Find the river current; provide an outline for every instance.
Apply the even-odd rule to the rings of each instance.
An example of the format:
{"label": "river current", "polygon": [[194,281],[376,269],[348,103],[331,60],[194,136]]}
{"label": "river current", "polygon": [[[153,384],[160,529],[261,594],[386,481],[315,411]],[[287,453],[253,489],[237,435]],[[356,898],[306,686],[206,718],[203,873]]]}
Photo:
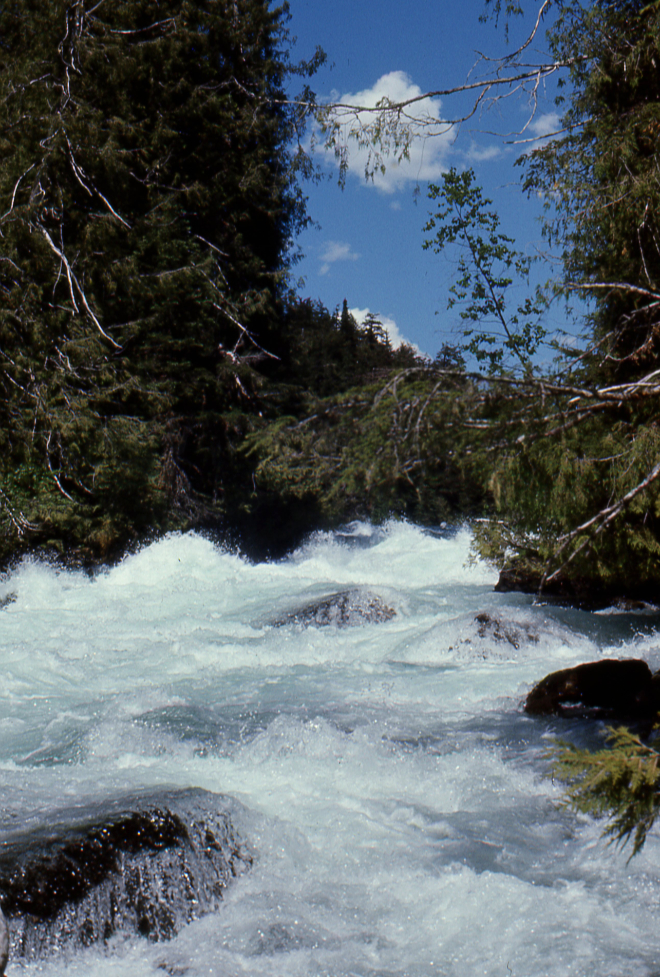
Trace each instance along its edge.
{"label": "river current", "polygon": [[[253,869],[227,889],[220,911],[189,924],[169,943],[121,936],[68,957],[34,962],[10,961],[7,974],[85,977],[172,975],[232,977],[656,977],[660,974],[660,839],[656,830],[634,860],[601,840],[602,824],[560,808],[561,786],[546,777],[544,754],[557,734],[597,745],[604,734],[600,725],[526,717],[521,705],[530,686],[552,670],[602,657],[641,657],[660,668],[659,618],[650,613],[583,612],[536,604],[530,596],[494,594],[495,573],[483,564],[468,565],[469,532],[443,536],[400,522],[378,528],[356,523],[340,534],[318,534],[285,560],[255,565],[195,534],[169,536],[93,577],[25,560],[0,586],[0,773],[3,795],[0,826],[45,822],[52,811],[151,787],[200,787],[235,799],[234,822],[255,853]],[[344,627],[285,619],[310,602],[358,587],[397,611],[390,620]]]}

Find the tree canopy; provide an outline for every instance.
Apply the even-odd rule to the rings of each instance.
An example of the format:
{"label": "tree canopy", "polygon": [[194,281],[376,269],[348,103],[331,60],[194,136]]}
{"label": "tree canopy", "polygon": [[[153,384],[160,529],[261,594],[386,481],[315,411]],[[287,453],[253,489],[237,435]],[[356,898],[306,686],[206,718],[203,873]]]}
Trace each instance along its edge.
{"label": "tree canopy", "polygon": [[313,73],[315,62],[295,66],[289,60],[286,7],[271,9],[264,0],[105,0],[20,0],[0,6],[0,290],[1,423],[0,434],[0,519],[9,538],[79,541],[97,551],[159,526],[176,525],[217,508],[230,458],[229,444],[241,433],[240,410],[255,386],[247,355],[265,356],[286,292],[294,235],[306,223],[305,200],[297,179],[294,138],[300,124],[296,109],[286,106],[283,87],[291,75]]}
{"label": "tree canopy", "polygon": [[[12,540],[82,541],[100,550],[154,528],[241,517],[257,499],[304,495],[332,513],[401,511],[420,519],[446,512],[449,497],[489,501],[496,520],[479,525],[479,546],[500,565],[522,566],[531,585],[616,589],[634,564],[639,588],[651,590],[658,580],[656,309],[657,249],[655,155],[657,7],[634,2],[540,2],[526,43],[464,84],[445,89],[474,99],[451,123],[504,92],[520,89],[532,98],[542,78],[560,74],[561,131],[522,158],[525,188],[548,202],[546,233],[563,257],[556,293],[594,296],[580,349],[557,349],[558,362],[540,372],[532,357],[544,338],[539,295],[511,303],[511,279],[525,280],[530,262],[499,229],[499,219],[469,172],[451,171],[432,189],[427,248],[464,247],[451,299],[460,305],[466,342],[425,364],[410,350],[393,351],[377,319],[358,327],[345,305],[335,313],[291,296],[288,277],[295,234],[307,221],[298,175],[310,168],[299,141],[306,115],[314,111],[341,155],[336,126],[345,111],[354,113],[356,138],[371,141],[376,158],[389,149],[399,156],[424,120],[413,115],[420,99],[375,108],[317,104],[307,87],[298,99],[285,94],[287,79],[311,74],[323,55],[296,66],[289,59],[286,11],[259,0],[237,3],[62,0],[39,5],[21,0],[0,9],[3,64],[0,139],[0,282],[5,300],[0,316],[2,445],[0,518]],[[488,0],[485,15],[506,18],[521,12],[519,4]],[[529,52],[546,21],[550,56],[535,60]],[[488,376],[466,374],[465,357],[473,355],[489,366]],[[441,449],[431,418],[435,412],[449,439]],[[378,420],[388,402],[390,426]],[[382,435],[362,438],[365,424]],[[431,504],[433,483],[443,504]],[[465,489],[452,495],[451,478]]]}

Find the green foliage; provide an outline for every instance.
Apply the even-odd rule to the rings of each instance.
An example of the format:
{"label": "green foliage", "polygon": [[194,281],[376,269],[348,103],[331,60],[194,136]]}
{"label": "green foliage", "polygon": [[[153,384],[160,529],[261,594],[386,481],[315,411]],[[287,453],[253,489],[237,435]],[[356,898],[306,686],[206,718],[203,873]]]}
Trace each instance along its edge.
{"label": "green foliage", "polygon": [[[551,585],[554,572],[562,583],[560,592],[589,600],[603,601],[627,595],[654,601],[660,581],[660,487],[657,480],[631,498],[613,520],[607,521],[614,504],[632,492],[646,477],[660,456],[660,430],[650,407],[648,413],[620,407],[583,418],[579,424],[562,424],[561,410],[565,403],[546,400],[544,407],[538,401],[531,405],[521,397],[493,409],[496,413],[483,437],[481,451],[491,458],[490,484],[497,519],[479,524],[475,541],[479,554],[501,568],[513,562],[532,587],[538,587],[544,577]],[[547,433],[553,418],[560,429],[549,437]]]}
{"label": "green foliage", "polygon": [[546,757],[552,761],[552,774],[567,783],[565,804],[574,810],[599,817],[605,816],[610,820],[603,834],[613,842],[624,845],[633,837],[632,857],[640,851],[660,811],[660,753],[626,728],[609,730],[610,747],[596,752],[591,752],[566,742],[559,742]]}
{"label": "green foliage", "polygon": [[[283,88],[292,74],[309,75],[321,57],[297,67],[288,60],[287,8],[270,9],[266,0],[105,0],[22,0],[0,6],[0,411],[0,486],[4,492],[6,527],[19,547],[29,540],[102,553],[155,528],[199,522],[221,511],[224,481],[230,476],[234,449],[248,422],[235,414],[256,410],[254,370],[241,360],[267,345],[280,317],[294,235],[306,222],[304,198],[296,181],[301,159],[288,148],[302,125],[298,111],[284,105]],[[11,474],[25,466],[54,491],[36,491],[29,502]],[[23,523],[12,512],[30,512]]]}
{"label": "green foliage", "polygon": [[[497,518],[479,525],[475,542],[480,552],[499,566],[515,567],[522,581],[585,599],[606,599],[627,594],[653,600],[660,584],[660,495],[656,470],[660,456],[657,399],[660,389],[655,377],[660,351],[660,328],[657,315],[660,278],[660,195],[657,179],[657,132],[660,121],[660,90],[657,71],[660,55],[660,7],[630,0],[584,4],[571,1],[558,5],[547,36],[553,58],[572,67],[558,97],[564,131],[522,158],[527,192],[544,197],[547,207],[545,233],[553,249],[562,255],[563,271],[555,291],[592,298],[584,324],[583,350],[566,350],[552,373],[514,389],[494,384],[476,418],[475,450],[492,459],[491,485]],[[493,281],[490,307],[473,292],[484,244],[496,255],[497,225],[467,176],[450,175],[449,198],[445,189],[439,246],[463,239],[468,246],[470,277],[463,275],[454,287],[454,298],[469,303],[463,317],[496,316],[514,275],[496,268],[483,276]],[[504,4],[490,3],[491,11],[505,13]],[[449,200],[465,207],[465,213],[449,207]],[[513,246],[504,240],[503,254]],[[469,241],[481,239],[470,251]]]}
{"label": "green foliage", "polygon": [[593,355],[584,361],[592,377],[626,379],[654,366],[660,349],[656,309],[660,270],[660,213],[657,178],[657,148],[660,131],[660,84],[657,67],[660,57],[660,7],[637,0],[603,1],[586,7],[576,2],[562,3],[548,36],[553,57],[572,63],[568,84],[558,98],[564,134],[523,157],[528,193],[543,196],[547,205],[546,233],[551,245],[561,248],[564,270],[560,287],[592,300],[592,314],[587,323],[589,344],[597,343]]}
{"label": "green foliage", "polygon": [[424,226],[424,231],[436,231],[435,236],[424,241],[423,247],[442,254],[450,245],[458,245],[460,252],[457,271],[457,279],[450,289],[449,310],[458,302],[463,306],[459,316],[464,323],[465,351],[476,357],[478,362],[485,362],[492,373],[505,366],[506,357],[514,357],[525,370],[529,370],[532,358],[546,335],[540,321],[544,308],[540,294],[533,300],[528,296],[511,315],[507,310],[507,295],[514,280],[528,282],[531,259],[512,248],[513,240],[499,230],[500,219],[496,212],[490,209],[492,201],[484,197],[480,188],[474,184],[474,173],[471,169],[460,173],[454,167],[442,175],[442,186],[430,184],[428,196],[433,201],[440,200],[440,207]]}
{"label": "green foliage", "polygon": [[405,345],[393,350],[383,325],[375,315],[369,315],[363,324],[359,325],[350,313],[345,299],[341,311],[329,312],[321,303],[308,300],[293,300],[288,302],[278,325],[278,332],[269,347],[277,355],[277,359],[263,359],[258,366],[262,375],[297,392],[299,396],[306,392],[319,397],[330,396],[369,382],[397,367],[404,368],[418,363],[414,350]]}
{"label": "green foliage", "polygon": [[484,12],[480,17],[481,22],[485,22],[492,17],[497,24],[501,16],[505,15],[505,28],[508,37],[508,23],[510,18],[514,16],[522,16],[524,12],[520,0],[485,0],[485,7]]}
{"label": "green foliage", "polygon": [[297,417],[282,417],[246,438],[246,451],[253,461],[256,486],[281,498],[317,499],[321,516],[329,523],[359,516],[379,520],[393,513],[429,524],[463,519],[483,506],[482,472],[476,470],[473,458],[463,456],[464,424],[476,393],[467,381],[439,379],[431,364],[418,363],[369,385],[364,385],[329,398],[308,400],[303,413]]}

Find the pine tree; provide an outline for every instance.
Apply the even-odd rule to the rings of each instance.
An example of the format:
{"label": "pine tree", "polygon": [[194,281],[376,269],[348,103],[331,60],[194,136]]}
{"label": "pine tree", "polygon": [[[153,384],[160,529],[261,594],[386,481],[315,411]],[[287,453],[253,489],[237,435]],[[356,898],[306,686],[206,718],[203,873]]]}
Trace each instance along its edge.
{"label": "pine tree", "polygon": [[0,517],[9,536],[83,544],[97,551],[158,526],[179,525],[217,509],[231,459],[230,444],[241,432],[254,381],[242,354],[262,351],[276,327],[294,233],[305,223],[305,208],[289,146],[299,119],[283,104],[283,87],[290,74],[312,72],[314,63],[297,67],[289,62],[286,7],[269,10],[265,0],[24,0],[0,6],[0,234],[0,363]]}
{"label": "pine tree", "polygon": [[526,160],[526,187],[532,194],[543,193],[548,201],[549,215],[546,230],[552,243],[561,245],[564,265],[563,288],[593,300],[593,311],[588,321],[588,341],[596,348],[587,362],[594,379],[622,382],[653,368],[660,352],[660,321],[657,311],[660,282],[660,193],[657,183],[657,152],[660,133],[660,8],[643,0],[601,0],[586,8],[576,3],[563,4],[548,36],[554,57],[574,60],[567,92],[559,97],[564,135],[533,151]]}

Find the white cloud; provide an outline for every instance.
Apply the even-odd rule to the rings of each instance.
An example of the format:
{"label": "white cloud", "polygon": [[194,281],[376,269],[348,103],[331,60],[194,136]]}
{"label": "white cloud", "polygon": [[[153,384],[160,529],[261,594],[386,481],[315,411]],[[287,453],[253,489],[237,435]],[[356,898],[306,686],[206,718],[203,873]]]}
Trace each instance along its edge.
{"label": "white cloud", "polygon": [[[384,193],[390,194],[400,189],[407,183],[419,181],[424,182],[436,179],[446,170],[445,157],[454,140],[454,127],[444,125],[440,116],[441,104],[440,99],[423,99],[409,107],[409,114],[427,119],[436,135],[424,136],[424,132],[431,131],[426,127],[418,126],[418,133],[410,148],[410,159],[398,162],[391,156],[384,160],[386,167],[385,173],[377,172],[369,183]],[[345,105],[375,107],[383,98],[393,102],[402,102],[421,95],[423,90],[413,83],[409,75],[402,71],[394,71],[380,77],[371,88],[355,93],[345,93],[332,99]],[[348,171],[364,181],[366,168],[369,163],[369,147],[360,147],[350,136],[351,125],[348,117],[346,122],[341,124],[341,139],[348,153]],[[361,112],[357,115],[360,123],[367,125],[375,119],[375,113]]]}
{"label": "white cloud", "polygon": [[[377,318],[382,324],[390,340],[391,345],[395,349],[405,343],[413,348],[418,353],[420,353],[419,348],[401,334],[395,321],[387,316],[378,315]],[[357,308],[352,308],[349,311],[358,324],[362,324],[371,311],[368,307],[363,309]]]}
{"label": "white cloud", "polygon": [[352,251],[350,244],[345,242],[333,241],[328,241],[320,257],[323,262],[319,272],[320,276],[328,273],[332,264],[339,261],[355,261],[359,259],[360,255]]}
{"label": "white cloud", "polygon": [[532,148],[537,148],[557,136],[552,133],[557,133],[562,127],[560,118],[558,114],[554,112],[550,112],[534,118],[525,132],[526,135],[529,131],[535,137]]}
{"label": "white cloud", "polygon": [[465,155],[470,162],[486,162],[498,158],[502,155],[502,148],[494,145],[480,147],[473,141],[470,148]]}

